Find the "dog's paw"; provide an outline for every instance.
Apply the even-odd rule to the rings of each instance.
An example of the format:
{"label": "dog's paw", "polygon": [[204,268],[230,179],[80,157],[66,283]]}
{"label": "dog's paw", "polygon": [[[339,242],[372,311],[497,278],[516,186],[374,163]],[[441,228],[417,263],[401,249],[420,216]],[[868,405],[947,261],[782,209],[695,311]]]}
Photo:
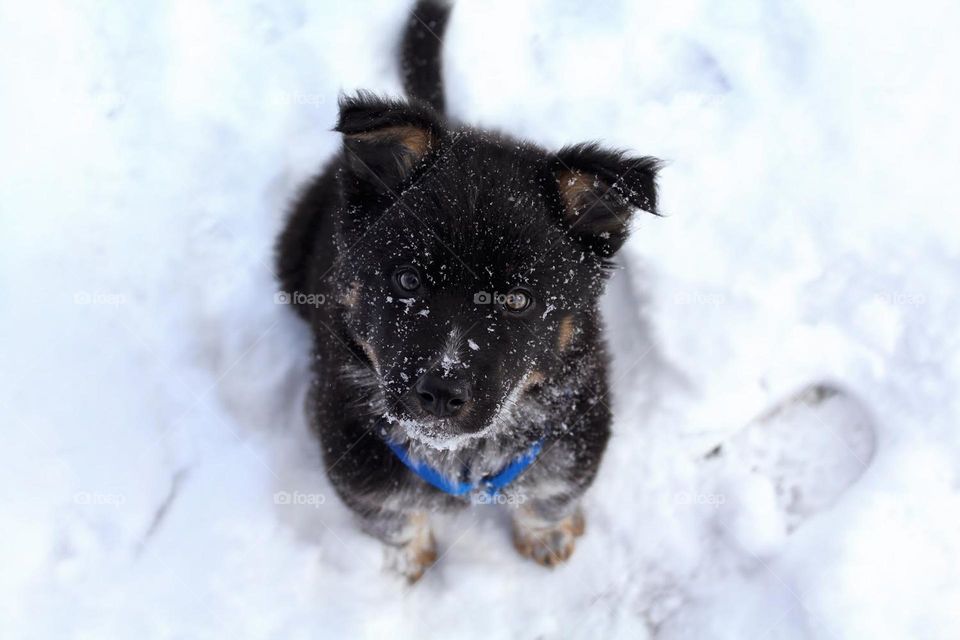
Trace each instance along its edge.
{"label": "dog's paw", "polygon": [[575,548],[576,538],[583,534],[585,526],[584,517],[578,509],[575,513],[552,525],[539,527],[522,516],[516,517],[514,521],[514,545],[519,553],[546,567],[552,567],[566,561],[572,554]]}
{"label": "dog's paw", "polygon": [[437,560],[437,556],[435,540],[426,518],[417,518],[412,521],[413,535],[406,543],[396,546],[390,545],[385,548],[385,553],[386,564],[389,569],[406,578],[410,584],[417,582],[423,575]]}

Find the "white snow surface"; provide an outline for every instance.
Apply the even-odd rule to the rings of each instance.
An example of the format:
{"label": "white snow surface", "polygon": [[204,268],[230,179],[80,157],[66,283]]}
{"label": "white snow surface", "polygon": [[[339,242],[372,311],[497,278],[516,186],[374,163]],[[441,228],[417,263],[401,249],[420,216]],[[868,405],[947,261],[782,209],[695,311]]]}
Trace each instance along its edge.
{"label": "white snow surface", "polygon": [[[514,552],[504,512],[483,505],[436,522],[441,561],[413,588],[384,570],[380,543],[363,535],[328,486],[304,422],[309,335],[287,306],[275,303],[270,249],[288,201],[339,144],[332,128],[339,90],[400,93],[393,50],[408,4],[389,2],[54,2],[0,3],[0,208],[3,248],[0,252],[0,404],[5,435],[0,450],[0,635],[6,638],[190,638],[493,637],[943,639],[960,637],[960,290],[960,130],[959,7],[956,2],[770,1],[459,2],[448,29],[445,69],[451,114],[552,146],[592,139],[669,160],[661,181],[664,218],[640,214],[605,302],[612,346],[614,434],[598,479],[586,498],[587,530],[569,564],[549,572]],[[697,458],[772,404],[815,379],[842,386],[872,412],[877,440],[876,458],[838,502],[788,534],[761,479],[714,485]]]}

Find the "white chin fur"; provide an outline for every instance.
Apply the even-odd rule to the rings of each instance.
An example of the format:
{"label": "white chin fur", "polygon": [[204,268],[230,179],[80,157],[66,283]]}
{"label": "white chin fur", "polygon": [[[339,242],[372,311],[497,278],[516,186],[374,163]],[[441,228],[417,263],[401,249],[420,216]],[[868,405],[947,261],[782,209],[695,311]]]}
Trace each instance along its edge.
{"label": "white chin fur", "polygon": [[414,420],[401,418],[387,413],[384,418],[391,424],[400,426],[407,437],[411,440],[433,449],[444,451],[453,451],[459,449],[472,440],[483,437],[490,429],[486,428],[476,433],[464,434],[453,434],[445,431],[441,425],[434,423],[426,423]]}
{"label": "white chin fur", "polygon": [[476,433],[466,434],[433,434],[428,431],[414,427],[408,427],[404,427],[406,433],[409,438],[433,449],[445,451],[454,451],[462,447],[472,440],[483,437],[486,431],[486,429]]}

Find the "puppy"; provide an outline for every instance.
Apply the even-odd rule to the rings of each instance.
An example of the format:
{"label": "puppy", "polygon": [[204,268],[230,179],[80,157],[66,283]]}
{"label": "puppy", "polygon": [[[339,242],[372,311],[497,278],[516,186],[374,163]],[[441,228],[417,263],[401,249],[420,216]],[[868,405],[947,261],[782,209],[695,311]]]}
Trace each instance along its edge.
{"label": "puppy", "polygon": [[400,48],[407,100],[385,99],[366,93],[341,98],[336,130],[344,136],[342,149],[300,194],[276,246],[280,285],[313,332],[316,378],[309,399],[311,423],[321,443],[327,474],[343,502],[356,513],[364,529],[389,545],[396,568],[414,582],[437,557],[427,514],[480,502],[508,504],[513,510],[515,548],[547,567],[568,559],[585,525],[578,501],[595,476],[609,436],[607,364],[597,306],[612,259],[627,237],[629,219],[637,208],[656,214],[656,158],[631,156],[590,143],[568,146],[555,153],[509,136],[463,125],[446,117],[440,73],[441,37],[450,12],[448,4],[422,1],[414,9]]}

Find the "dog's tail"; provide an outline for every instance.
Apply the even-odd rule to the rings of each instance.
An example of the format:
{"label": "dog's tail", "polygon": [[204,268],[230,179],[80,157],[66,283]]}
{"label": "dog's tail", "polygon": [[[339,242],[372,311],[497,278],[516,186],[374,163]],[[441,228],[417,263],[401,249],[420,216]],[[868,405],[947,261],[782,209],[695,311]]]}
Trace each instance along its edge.
{"label": "dog's tail", "polygon": [[401,71],[405,90],[409,96],[420,99],[428,103],[439,113],[444,113],[445,105],[441,68],[441,54],[443,37],[452,6],[450,0],[418,0],[411,12],[402,40],[400,54]]}

